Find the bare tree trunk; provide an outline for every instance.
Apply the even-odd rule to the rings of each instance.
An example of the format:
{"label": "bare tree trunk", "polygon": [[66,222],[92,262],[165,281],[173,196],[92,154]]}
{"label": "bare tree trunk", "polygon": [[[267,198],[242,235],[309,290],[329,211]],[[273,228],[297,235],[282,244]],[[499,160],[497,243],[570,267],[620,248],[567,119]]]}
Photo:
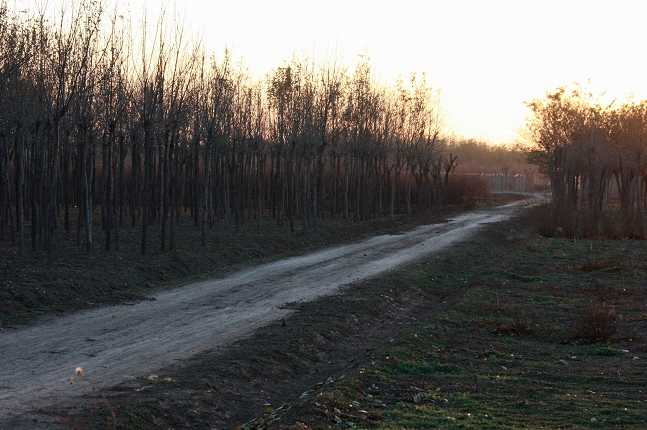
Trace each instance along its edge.
{"label": "bare tree trunk", "polygon": [[152,151],[149,133],[151,132],[145,129],[144,136],[144,170],[142,201],[142,209],[143,215],[142,220],[141,249],[140,251],[141,255],[146,255],[147,249],[147,230],[149,222],[150,212],[150,207],[149,202],[151,198],[151,187],[150,183],[153,169]]}
{"label": "bare tree trunk", "polygon": [[[319,166],[317,163],[317,167],[313,176],[313,186],[312,184],[313,194],[312,210],[314,229],[316,231],[318,231],[318,205],[319,183]],[[323,207],[322,209],[322,217],[323,215]]]}
{"label": "bare tree trunk", "polygon": [[88,255],[91,251],[92,245],[92,191],[89,176],[92,170],[91,157],[87,154],[89,142],[85,142],[86,136],[82,136],[81,159],[81,170],[83,194],[83,204],[84,206],[83,211],[85,218],[84,224],[86,229],[86,252]]}
{"label": "bare tree trunk", "polygon": [[114,142],[114,123],[109,126],[107,148],[104,144],[103,157],[104,155],[102,178],[103,189],[102,206],[102,211],[105,233],[105,250],[110,252],[111,242],[112,214],[111,205],[112,193],[111,186],[112,176],[111,172],[112,156],[112,149]]}
{"label": "bare tree trunk", "polygon": [[283,210],[284,204],[285,176],[282,169],[281,163],[282,155],[280,149],[277,149],[276,160],[276,166],[275,185],[274,191],[275,193],[275,197],[273,205],[276,211],[276,226],[283,226],[283,220],[284,214]]}
{"label": "bare tree trunk", "polygon": [[350,223],[349,202],[349,167],[347,159],[345,159],[345,174],[344,197],[344,218]]}
{"label": "bare tree trunk", "polygon": [[60,134],[60,121],[55,121],[53,130],[54,134],[53,139],[53,144],[51,166],[51,181],[49,197],[49,213],[47,241],[47,264],[49,268],[53,265],[54,257],[54,231],[56,226],[57,216],[57,201],[58,179],[58,174]]}
{"label": "bare tree trunk", "polygon": [[236,164],[236,157],[233,153],[231,158],[229,166],[229,176],[231,183],[231,188],[233,196],[233,204],[235,223],[236,228],[235,229],[236,233],[240,232],[241,217],[240,213],[241,199],[243,191],[238,179],[238,170],[242,169],[242,165],[238,166]]}
{"label": "bare tree trunk", "polygon": [[[125,166],[126,152],[125,137],[122,130],[119,141],[119,166],[118,181],[119,197],[119,221],[118,225],[119,229],[123,228],[123,222],[125,214],[125,203],[126,205],[125,196],[126,192],[125,177]],[[118,245],[118,239],[117,241],[117,247]],[[132,166],[131,171],[132,173]]]}
{"label": "bare tree trunk", "polygon": [[303,172],[302,195],[302,202],[301,207],[302,215],[303,229],[305,230],[309,228],[308,205],[308,191],[309,186],[308,181],[308,172],[309,164],[304,157],[303,164]]}
{"label": "bare tree trunk", "polygon": [[259,231],[261,231],[262,225],[263,207],[263,203],[262,199],[263,195],[262,178],[263,171],[262,167],[264,163],[262,162],[264,161],[260,154],[257,154],[257,197],[256,195],[257,203],[257,224]]}
{"label": "bare tree trunk", "polygon": [[70,234],[71,225],[70,218],[70,182],[69,178],[70,174],[70,169],[69,160],[70,156],[69,151],[69,137],[66,132],[63,147],[63,189],[64,211],[64,228],[66,235]]}
{"label": "bare tree trunk", "polygon": [[38,157],[36,155],[36,146],[35,141],[32,143],[31,164],[31,191],[30,195],[31,207],[31,248],[32,252],[35,252],[37,247],[38,215],[37,214],[37,184],[38,182],[36,176],[36,161]]}
{"label": "bare tree trunk", "polygon": [[287,209],[290,226],[290,231],[294,233],[294,212],[293,208],[294,202],[294,175],[292,171],[293,167],[294,142],[293,142],[289,158],[289,163],[286,164],[286,175],[288,182]]}
{"label": "bare tree trunk", "polygon": [[169,250],[175,250],[176,221],[177,220],[176,213],[179,209],[176,199],[177,199],[177,188],[178,166],[178,154],[176,154],[175,142],[172,139],[169,151],[169,187],[169,193],[170,231]]}
{"label": "bare tree trunk", "polygon": [[202,222],[202,227],[201,225],[202,233],[202,246],[207,246],[207,222],[208,208],[211,189],[211,182],[212,146],[213,144],[211,139],[207,139],[206,147],[205,164],[205,175],[203,191],[203,199]]}
{"label": "bare tree trunk", "polygon": [[399,175],[399,169],[396,168],[395,172],[392,179],[391,190],[391,195],[390,212],[391,220],[394,220],[394,210],[396,195],[396,186]]}
{"label": "bare tree trunk", "polygon": [[[199,154],[200,154],[199,136],[197,130],[195,130],[193,140],[193,169],[194,177],[193,175],[194,205],[194,226],[196,227],[200,226],[200,214],[204,211],[200,211],[200,200],[201,194],[199,191],[200,187],[199,186],[200,158]],[[209,166],[205,166],[205,174],[208,167]]]}
{"label": "bare tree trunk", "polygon": [[[4,240],[5,230],[6,224],[8,223],[11,212],[10,193],[9,177],[10,151],[9,145],[6,137],[0,135],[0,241]],[[13,233],[12,229],[9,230]]]}
{"label": "bare tree trunk", "polygon": [[411,178],[413,169],[414,168],[409,165],[407,171],[405,181],[406,185],[406,189],[407,211],[407,215],[411,216],[412,212],[411,205]]}
{"label": "bare tree trunk", "polygon": [[163,253],[166,249],[166,226],[168,213],[167,209],[167,142],[168,136],[160,146],[159,153],[159,183],[158,187],[159,193],[159,199],[158,222],[161,227],[161,232],[160,249]]}
{"label": "bare tree trunk", "polygon": [[24,190],[25,186],[24,157],[24,147],[25,145],[23,131],[19,129],[18,136],[18,151],[16,164],[17,168],[16,204],[17,216],[18,244],[19,242],[19,253],[24,255]]}

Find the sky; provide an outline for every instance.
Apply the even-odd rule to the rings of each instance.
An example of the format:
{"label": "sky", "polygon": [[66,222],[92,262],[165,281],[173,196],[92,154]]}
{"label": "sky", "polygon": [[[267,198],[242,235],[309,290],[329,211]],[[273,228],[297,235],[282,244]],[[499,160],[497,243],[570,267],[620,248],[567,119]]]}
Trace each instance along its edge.
{"label": "sky", "polygon": [[[551,0],[401,0],[395,1],[361,0],[176,0],[175,6],[190,30],[202,35],[209,50],[221,54],[226,46],[257,76],[261,77],[291,58],[293,54],[340,57],[351,68],[359,54],[368,54],[377,79],[386,84],[394,84],[398,75],[408,76],[412,72],[426,72],[428,85],[441,89],[445,116],[449,129],[459,135],[484,139],[496,143],[515,142],[529,112],[523,103],[542,96],[560,86],[591,81],[594,90],[622,100],[632,92],[639,99],[647,98],[647,1]],[[134,16],[140,15],[145,3],[150,10],[159,9],[163,0],[130,0],[129,7]]]}

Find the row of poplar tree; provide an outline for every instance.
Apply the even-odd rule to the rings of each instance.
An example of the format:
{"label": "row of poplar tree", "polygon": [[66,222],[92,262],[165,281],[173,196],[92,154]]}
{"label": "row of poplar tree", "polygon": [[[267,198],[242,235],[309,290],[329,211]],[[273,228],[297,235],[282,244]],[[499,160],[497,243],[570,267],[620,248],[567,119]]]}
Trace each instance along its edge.
{"label": "row of poplar tree", "polygon": [[207,53],[202,43],[183,29],[176,18],[163,15],[152,23],[144,18],[135,23],[127,16],[105,12],[98,1],[74,2],[58,15],[11,11],[4,2],[0,11],[0,235],[9,234],[22,253],[31,240],[32,251],[44,246],[52,263],[56,230],[77,236],[77,245],[93,248],[93,225],[99,221],[105,232],[105,250],[119,246],[119,232],[124,226],[141,227],[141,254],[147,253],[147,230],[154,225],[160,230],[162,251],[176,247],[177,224],[185,211],[202,233],[203,245],[207,242],[207,230],[216,222],[241,224],[273,217],[278,225],[302,223],[305,228],[314,228],[326,217],[342,217],[351,221],[415,211],[442,204],[456,159],[443,152],[442,117],[438,92],[427,85],[424,75],[413,75],[390,86],[377,83],[368,59],[361,56],[352,70],[336,59],[318,63],[308,58],[288,60],[259,80],[226,51],[220,58]]}
{"label": "row of poplar tree", "polygon": [[553,202],[554,225],[570,237],[579,236],[591,237],[603,233],[614,236],[645,237],[644,215],[647,208],[647,100],[640,101],[631,99],[621,103],[613,102],[603,103],[599,97],[577,83],[571,88],[561,87],[542,98],[526,103],[531,111],[526,128],[529,140],[535,145],[532,154],[533,161],[542,166],[544,171],[550,177]]}

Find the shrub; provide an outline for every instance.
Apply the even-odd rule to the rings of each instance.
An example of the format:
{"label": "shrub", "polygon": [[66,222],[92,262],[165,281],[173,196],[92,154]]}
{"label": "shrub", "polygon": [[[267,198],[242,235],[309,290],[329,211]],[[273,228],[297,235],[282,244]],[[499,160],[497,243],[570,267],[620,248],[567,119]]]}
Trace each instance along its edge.
{"label": "shrub", "polygon": [[598,302],[603,303],[609,302],[616,291],[613,287],[605,287],[596,280],[592,280],[592,286],[591,297]]}
{"label": "shrub", "polygon": [[500,321],[498,329],[498,333],[508,334],[512,333],[521,334],[528,334],[532,333],[532,328],[534,324],[534,320],[532,316],[527,313],[525,307],[513,306],[510,309],[511,319],[506,321]]}
{"label": "shrub", "polygon": [[610,239],[620,239],[621,235],[620,236],[619,231],[616,226],[616,222],[611,214],[605,213],[602,218],[602,228],[604,236]]}
{"label": "shrub", "polygon": [[578,319],[577,334],[580,339],[586,343],[606,342],[617,332],[617,313],[604,302],[598,301],[594,301]]}
{"label": "shrub", "polygon": [[555,207],[553,203],[536,200],[530,200],[528,204],[532,205],[528,213],[530,223],[541,236],[548,237],[583,238],[593,238],[598,236],[598,229],[596,225],[591,224],[586,212],[580,209],[572,207]]}
{"label": "shrub", "polygon": [[555,225],[555,219],[553,212],[552,203],[543,203],[535,201],[528,202],[532,205],[528,211],[528,219],[539,235],[546,237],[554,237],[557,232],[557,228]]}
{"label": "shrub", "polygon": [[453,174],[449,179],[446,196],[445,197],[447,204],[458,204],[472,202],[478,199],[486,197],[490,195],[491,191],[489,184],[486,179],[478,175],[473,175]]}

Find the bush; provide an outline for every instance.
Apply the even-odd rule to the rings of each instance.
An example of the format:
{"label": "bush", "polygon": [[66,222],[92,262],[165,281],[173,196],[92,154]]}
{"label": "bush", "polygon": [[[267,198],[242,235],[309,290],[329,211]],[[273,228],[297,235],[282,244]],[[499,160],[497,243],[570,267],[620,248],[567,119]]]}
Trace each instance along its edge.
{"label": "bush", "polygon": [[447,192],[445,197],[447,204],[459,204],[472,202],[478,199],[486,197],[490,195],[491,191],[489,184],[486,179],[478,175],[471,175],[455,174],[449,177]]}
{"label": "bush", "polygon": [[553,214],[553,210],[552,203],[542,203],[538,201],[530,201],[531,206],[528,212],[528,219],[539,235],[546,237],[554,237],[557,232],[557,228],[555,225],[555,218]]}
{"label": "bush", "polygon": [[647,218],[643,220],[635,216],[629,221],[621,220],[621,214],[610,210],[602,212],[597,219],[593,219],[588,208],[567,206],[555,208],[554,204],[535,199],[531,199],[528,203],[531,207],[528,212],[528,221],[541,236],[548,237],[583,238],[597,238],[601,236],[611,239],[619,239],[623,238],[642,239],[647,238],[643,231],[643,225],[647,222]]}
{"label": "bush", "polygon": [[602,228],[604,236],[610,239],[620,239],[621,237],[619,230],[616,226],[617,221],[613,219],[615,218],[609,213],[604,213],[602,219]]}
{"label": "bush", "polygon": [[505,334],[515,333],[518,334],[528,334],[532,333],[532,328],[534,324],[534,318],[528,314],[525,307],[514,306],[510,307],[511,319],[506,321],[500,321],[497,332]]}
{"label": "bush", "polygon": [[597,228],[588,224],[586,214],[581,211],[571,207],[555,208],[553,203],[536,200],[530,200],[529,220],[539,234],[545,237],[588,238],[597,236]]}
{"label": "bush", "polygon": [[587,343],[606,342],[617,332],[617,313],[605,303],[600,301],[594,301],[579,318],[577,329],[578,338]]}

